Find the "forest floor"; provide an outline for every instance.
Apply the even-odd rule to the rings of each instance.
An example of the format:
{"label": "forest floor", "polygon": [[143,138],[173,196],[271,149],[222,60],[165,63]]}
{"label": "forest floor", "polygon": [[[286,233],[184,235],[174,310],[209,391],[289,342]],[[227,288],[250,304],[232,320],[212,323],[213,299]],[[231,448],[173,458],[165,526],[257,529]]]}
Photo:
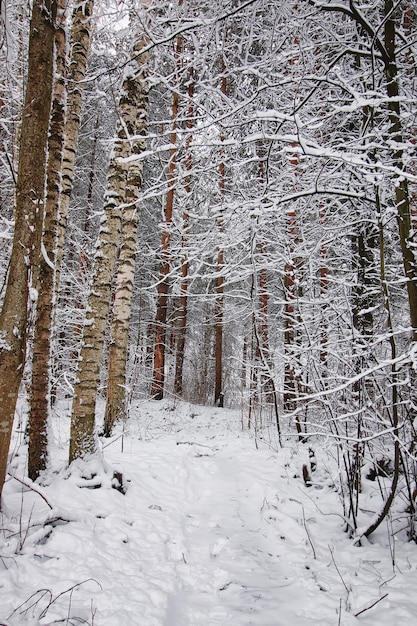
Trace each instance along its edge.
{"label": "forest floor", "polygon": [[[123,473],[127,493],[111,489],[111,476],[98,467],[86,481],[81,466],[69,475],[64,467],[68,440],[68,420],[62,411],[54,421],[53,467],[33,489],[24,484],[26,454],[21,429],[16,429],[10,476],[5,486],[0,537],[0,626],[34,625],[147,626],[309,626],[313,623],[322,626],[392,626],[417,624],[417,545],[407,542],[405,531],[393,534],[390,520],[361,548],[344,531],[336,465],[325,446],[316,448],[317,468],[310,488],[303,482],[302,465],[308,462],[308,447],[291,438],[279,450],[273,427],[263,429],[261,438],[242,428],[240,412],[166,401],[141,403],[133,412],[124,432],[104,441],[105,463]],[[377,484],[369,482],[365,487],[366,505],[378,509]]]}

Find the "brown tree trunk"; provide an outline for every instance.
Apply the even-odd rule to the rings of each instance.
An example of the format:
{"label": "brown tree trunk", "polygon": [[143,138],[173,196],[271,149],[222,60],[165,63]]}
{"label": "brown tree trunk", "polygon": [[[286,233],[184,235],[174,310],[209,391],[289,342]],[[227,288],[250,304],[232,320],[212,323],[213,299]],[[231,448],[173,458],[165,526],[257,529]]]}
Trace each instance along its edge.
{"label": "brown tree trunk", "polygon": [[54,293],[54,267],[58,229],[59,195],[60,190],[64,135],[65,113],[66,36],[65,25],[66,0],[57,0],[57,28],[55,36],[55,82],[53,94],[48,146],[47,189],[41,249],[38,261],[38,289],[39,293],[37,301],[33,345],[31,395],[30,401],[29,430],[28,475],[34,481],[47,466],[48,421],[50,406],[50,367]]}
{"label": "brown tree trunk", "polygon": [[[328,353],[327,349],[328,343],[328,326],[326,314],[327,306],[325,301],[328,294],[328,283],[327,250],[326,245],[323,240],[322,243],[320,249],[320,259],[321,263],[320,268],[320,297],[323,302],[321,306],[320,333],[320,360],[325,380],[328,364]],[[324,207],[321,205],[319,214],[321,226],[324,226],[326,222],[326,216]],[[323,239],[325,236],[325,232],[323,232]]]}
{"label": "brown tree trunk", "polygon": [[[223,378],[223,324],[224,302],[224,280],[223,276],[224,256],[224,252],[221,239],[222,239],[224,227],[222,215],[218,220],[218,227],[220,243],[217,256],[217,273],[215,287],[215,310],[214,314],[215,322],[215,383],[214,404],[223,407],[224,401]],[[221,155],[222,159],[219,168],[220,200],[223,204],[225,195],[225,171],[224,152],[222,148]],[[226,70],[224,56],[222,57],[221,93],[226,96],[227,88]],[[222,143],[225,138],[223,134],[219,137]]]}
{"label": "brown tree trunk", "polygon": [[[261,379],[261,390],[267,401],[274,403],[274,382],[272,378],[270,367],[268,310],[269,306],[268,277],[267,270],[264,264],[266,253],[265,243],[262,237],[262,233],[259,233],[260,239],[258,245],[259,257],[261,261],[261,268],[259,272],[259,334],[256,328],[257,346],[256,357],[261,363],[262,372]],[[265,183],[265,160],[267,152],[262,142],[258,142],[257,152],[258,160],[258,179],[260,194],[263,194]]]}
{"label": "brown tree trunk", "polygon": [[16,404],[25,361],[26,330],[31,267],[39,252],[35,245],[40,242],[40,233],[36,233],[36,225],[43,222],[45,194],[46,151],[51,105],[54,63],[53,63],[56,5],[54,1],[34,0],[30,29],[28,58],[29,62],[27,83],[22,124],[18,176],[15,205],[15,227],[11,259],[4,301],[0,317],[0,493],[5,479],[8,453]]}
{"label": "brown tree trunk", "polygon": [[[299,279],[296,275],[299,269],[299,262],[296,257],[297,227],[297,217],[295,208],[291,207],[288,211],[287,218],[288,256],[284,272],[284,293],[285,297],[284,318],[284,352],[285,356],[284,375],[284,411],[291,413],[296,413],[298,406],[298,399],[300,388],[299,375],[296,371],[297,356],[296,352],[299,341],[299,331],[297,327],[297,319],[296,304]],[[289,161],[294,168],[294,177],[297,178],[298,156],[295,152]],[[297,432],[302,440],[302,429],[298,414],[296,414],[295,419]]]}
{"label": "brown tree trunk", "polygon": [[177,83],[173,94],[172,111],[172,129],[170,135],[170,155],[168,173],[168,189],[165,208],[165,213],[161,241],[161,259],[159,271],[159,280],[157,286],[157,297],[155,321],[155,335],[154,354],[153,377],[151,389],[151,396],[156,400],[163,400],[165,381],[165,362],[167,319],[169,286],[171,229],[174,201],[176,180],[177,136],[177,121],[179,102],[179,79],[181,68],[181,56],[183,45],[183,38],[178,35],[175,50]]}
{"label": "brown tree trunk", "polygon": [[[188,211],[184,209],[183,216],[183,236],[182,240],[183,256],[181,266],[181,273],[182,277],[180,291],[180,308],[176,357],[174,388],[174,393],[180,397],[183,392],[183,370],[185,350],[185,342],[187,322],[188,302],[188,276],[189,264],[187,252],[185,251],[187,244],[187,231],[189,219]],[[186,199],[185,202],[187,206],[191,197],[191,172],[192,166],[191,143],[192,137],[191,132],[193,125],[194,105],[193,107],[194,87],[194,73],[191,69],[188,90],[188,99],[189,97],[187,128],[190,131],[186,141],[186,164],[187,174],[185,182]]]}
{"label": "brown tree trunk", "polygon": [[[405,170],[401,115],[400,92],[398,72],[396,57],[396,32],[394,8],[394,0],[385,0],[384,42],[388,57],[385,64],[385,71],[387,87],[387,92],[389,97],[390,139],[394,147],[392,154],[393,165],[400,171]],[[400,241],[404,270],[407,281],[407,289],[410,317],[413,333],[413,341],[417,341],[417,265],[415,255],[416,235],[412,227],[409,190],[406,177],[402,177],[396,182],[395,194]]]}
{"label": "brown tree trunk", "polygon": [[[295,312],[295,267],[292,259],[287,261],[284,272],[284,291],[285,295],[284,322],[284,348],[286,357],[284,371],[284,409],[288,412],[293,412],[297,409],[296,392],[296,375],[294,369],[293,347],[295,342],[296,329]],[[295,219],[295,212],[291,212],[291,216],[289,216],[289,220]],[[299,430],[298,423],[297,424],[297,430]]]}
{"label": "brown tree trunk", "polygon": [[[215,318],[215,403],[216,405],[222,407],[224,402],[223,381],[223,367],[222,363],[223,353],[223,329],[224,293],[224,279],[221,273],[224,265],[224,253],[221,247],[218,252],[217,261],[217,270],[218,274],[216,278],[216,283]],[[222,232],[223,228],[222,222],[220,219],[219,231]]]}

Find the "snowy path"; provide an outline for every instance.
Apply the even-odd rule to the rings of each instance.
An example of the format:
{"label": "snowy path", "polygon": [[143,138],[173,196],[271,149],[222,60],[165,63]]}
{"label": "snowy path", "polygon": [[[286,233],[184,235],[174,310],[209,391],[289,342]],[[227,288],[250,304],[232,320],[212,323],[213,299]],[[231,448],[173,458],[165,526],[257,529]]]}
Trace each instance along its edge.
{"label": "snowy path", "polygon": [[[301,459],[290,446],[276,453],[266,447],[256,450],[253,439],[240,429],[238,414],[202,409],[199,416],[185,408],[171,415],[152,403],[140,419],[149,419],[151,434],[133,431],[125,440],[123,453],[116,441],[105,453],[111,465],[122,468],[129,481],[126,496],[111,489],[80,489],[74,476],[66,480],[55,473],[44,491],[55,507],[54,513],[72,521],[23,531],[23,546],[20,550],[18,533],[0,546],[0,555],[7,568],[0,572],[0,619],[9,626],[63,623],[105,626],[309,626],[397,625],[406,621],[412,625],[417,604],[406,590],[417,584],[416,548],[405,543],[397,551],[398,570],[393,573],[389,549],[355,548],[343,532],[339,501],[328,473],[311,489],[306,488],[301,477]],[[16,483],[9,482],[6,497],[9,509],[17,515],[23,499]],[[25,506],[29,512],[43,520],[46,515],[34,493],[24,492]],[[356,619],[353,614],[388,591],[388,597]],[[395,605],[395,620],[386,609]]]}
{"label": "snowy path", "polygon": [[[185,457],[186,495],[187,507],[181,520],[182,533],[172,555],[176,561],[177,586],[169,600],[165,624],[171,626],[192,626],[201,620],[213,626],[234,623],[251,624],[254,613],[261,617],[265,624],[276,624],[277,581],[283,576],[278,558],[268,551],[274,548],[263,532],[261,520],[262,493],[259,489],[255,500],[249,493],[249,485],[259,485],[259,480],[253,483],[245,470],[244,460],[233,458],[220,452],[207,456]],[[268,608],[273,608],[272,621],[265,621]]]}

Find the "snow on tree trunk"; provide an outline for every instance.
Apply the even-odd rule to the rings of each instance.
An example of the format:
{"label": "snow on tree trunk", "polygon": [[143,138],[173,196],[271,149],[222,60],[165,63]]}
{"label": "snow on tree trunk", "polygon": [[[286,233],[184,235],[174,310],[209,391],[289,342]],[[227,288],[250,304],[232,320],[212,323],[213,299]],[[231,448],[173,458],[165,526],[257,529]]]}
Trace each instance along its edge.
{"label": "snow on tree trunk", "polygon": [[[384,38],[387,57],[385,64],[385,71],[387,88],[390,123],[389,131],[392,145],[392,162],[399,172],[405,171],[404,151],[403,147],[404,143],[402,129],[399,79],[396,56],[396,30],[394,6],[393,0],[385,0]],[[413,341],[417,343],[417,264],[415,256],[416,235],[412,228],[408,180],[404,177],[400,177],[396,182],[395,194],[401,250],[404,270],[407,281],[407,288],[410,318],[413,331]]]}
{"label": "snow on tree trunk", "polygon": [[38,289],[39,293],[37,301],[33,346],[29,430],[28,475],[34,481],[46,467],[48,435],[47,430],[50,405],[50,366],[54,295],[54,278],[56,247],[58,228],[59,196],[60,192],[64,136],[66,91],[65,86],[66,62],[66,39],[65,20],[66,0],[57,0],[57,28],[55,36],[55,81],[53,95],[48,145],[47,190],[41,248],[38,261]]}
{"label": "snow on tree trunk", "polygon": [[[143,160],[138,160],[129,166],[126,185],[125,204],[122,221],[121,240],[114,294],[114,302],[112,311],[111,338],[108,357],[108,376],[107,397],[104,424],[104,435],[110,435],[112,427],[116,421],[124,416],[126,377],[126,369],[135,267],[138,221],[138,202],[142,186]],[[133,130],[134,137],[130,143],[131,155],[140,155],[146,148],[144,136],[147,120],[147,101],[146,66],[149,55],[145,53],[136,57],[132,64],[132,72],[134,76],[134,80],[129,88],[129,97],[131,104],[136,110],[135,126]],[[147,39],[142,37],[134,47],[135,56],[146,45]]]}
{"label": "snow on tree trunk", "polygon": [[36,225],[43,223],[47,143],[51,104],[54,66],[53,62],[56,3],[34,0],[30,29],[28,60],[28,75],[20,144],[18,178],[15,203],[15,228],[11,259],[4,302],[0,316],[0,492],[4,484],[11,433],[18,393],[24,367],[29,298],[37,298],[30,282],[30,273],[34,258],[38,259],[40,234],[36,232]]}
{"label": "snow on tree trunk", "polygon": [[[223,216],[221,214],[218,221],[219,242],[220,240],[217,256],[217,274],[215,284],[215,310],[214,314],[215,334],[215,379],[214,402],[218,406],[223,407],[224,401],[223,378],[223,324],[224,302],[224,279],[223,275],[224,257],[224,253],[222,241],[224,226]],[[222,204],[224,203],[225,191],[225,166],[223,150],[221,150],[221,155],[222,159],[219,168],[219,177],[220,197]],[[221,63],[222,67],[221,83],[221,93],[225,98],[227,89],[226,69],[224,55],[222,55]],[[220,137],[220,142],[223,143],[225,138],[222,133]]]}
{"label": "snow on tree trunk", "polygon": [[[146,109],[141,71],[142,61],[139,55],[139,65],[129,64],[126,69],[119,105],[119,121],[117,125],[117,134],[109,167],[104,207],[95,257],[92,281],[84,324],[81,350],[78,364],[71,419],[70,452],[69,457],[70,463],[77,458],[85,458],[97,451],[95,427],[95,409],[99,380],[100,364],[103,351],[106,322],[110,305],[113,278],[119,245],[126,198],[127,184],[133,185],[133,176],[137,176],[137,165],[132,165],[132,179],[128,159],[132,154],[132,150],[142,149],[140,140],[135,143],[136,128],[141,127]],[[126,225],[129,232],[136,219],[133,215],[126,215]],[[134,244],[128,241],[128,236],[126,232],[126,253]],[[126,282],[119,292],[119,298],[130,279],[125,273]],[[133,270],[128,269],[129,261],[122,271],[129,272]]]}
{"label": "snow on tree trunk", "polygon": [[[299,236],[299,229],[297,213],[295,205],[288,209],[287,216],[287,227],[288,257],[285,265],[284,276],[285,313],[284,318],[284,351],[285,355],[284,376],[284,408],[286,412],[294,414],[296,427],[300,440],[302,440],[302,428],[298,413],[300,389],[300,369],[297,365],[299,360],[300,328],[297,302],[300,288],[300,268],[301,260],[297,256],[297,247]],[[297,181],[298,171],[298,155],[295,150],[290,159],[290,164],[293,168],[294,181]]]}
{"label": "snow on tree trunk", "polygon": [[[188,305],[188,282],[189,262],[188,255],[186,251],[187,245],[187,231],[189,224],[189,215],[187,209],[183,211],[183,232],[182,243],[183,255],[181,265],[181,272],[182,278],[180,288],[180,308],[178,334],[175,369],[174,392],[176,395],[181,396],[183,392],[183,371],[185,352],[185,343],[187,323]],[[191,68],[188,90],[188,94],[189,102],[187,116],[187,127],[190,133],[187,137],[186,144],[186,164],[187,174],[185,182],[186,202],[191,198],[191,175],[192,165],[191,144],[192,138],[191,131],[193,126],[194,106],[193,102],[194,92],[194,72]]]}
{"label": "snow on tree trunk", "polygon": [[91,22],[94,4],[94,0],[76,0],[73,8],[71,32],[71,47],[68,77],[67,113],[65,124],[65,139],[63,160],[62,183],[59,212],[59,231],[56,258],[56,291],[59,287],[61,268],[70,199],[73,187],[75,163],[77,151],[81,117],[83,82],[86,75],[88,55],[91,37]]}

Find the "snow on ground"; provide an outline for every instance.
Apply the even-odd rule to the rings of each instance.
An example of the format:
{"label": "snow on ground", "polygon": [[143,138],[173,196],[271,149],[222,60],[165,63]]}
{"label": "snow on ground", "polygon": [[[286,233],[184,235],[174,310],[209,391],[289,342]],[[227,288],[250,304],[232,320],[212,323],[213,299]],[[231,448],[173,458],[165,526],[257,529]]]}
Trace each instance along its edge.
{"label": "snow on ground", "polygon": [[[92,488],[97,477],[86,483],[75,470],[70,476],[64,471],[68,424],[64,417],[54,423],[57,445],[52,454],[57,464],[41,486],[34,485],[46,500],[14,478],[5,485],[0,540],[0,626],[69,624],[88,624],[92,626],[308,626],[313,623],[322,626],[389,626],[417,624],[417,546],[400,539],[389,541],[389,534],[382,528],[366,546],[357,548],[345,532],[332,464],[324,450],[317,450],[318,467],[312,488],[305,487],[301,469],[308,456],[307,447],[289,439],[283,449],[275,449],[273,430],[263,433],[267,440],[256,443],[252,434],[242,429],[239,412],[171,403],[149,402],[139,406],[125,433],[104,442],[105,461],[123,473],[128,488],[125,495],[111,488],[110,478],[102,488]],[[24,478],[24,445],[13,456],[12,471],[18,478]]]}

